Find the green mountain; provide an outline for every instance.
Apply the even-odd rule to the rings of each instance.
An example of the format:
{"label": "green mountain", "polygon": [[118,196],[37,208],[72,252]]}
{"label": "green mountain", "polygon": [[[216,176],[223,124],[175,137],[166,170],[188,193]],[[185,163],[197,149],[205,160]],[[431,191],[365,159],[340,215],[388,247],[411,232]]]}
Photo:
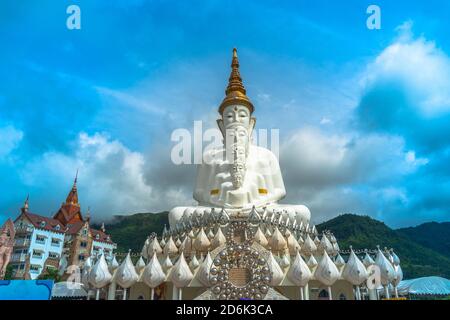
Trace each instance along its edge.
{"label": "green mountain", "polygon": [[[154,232],[160,235],[163,229],[164,225],[169,225],[168,220],[168,212],[162,212],[160,213],[139,213],[131,215],[124,215],[114,216],[113,220],[108,224],[105,224],[106,232],[111,235],[112,240],[117,244],[117,252],[126,252],[130,249],[134,252],[141,252],[142,247],[147,237],[153,232]],[[93,228],[99,228],[99,226],[94,225]]]}
{"label": "green mountain", "polygon": [[432,249],[450,258],[450,222],[438,223],[434,222],[430,222],[414,227],[404,228],[396,230],[398,231],[412,240],[424,246]]}
{"label": "green mountain", "polygon": [[[450,233],[447,228],[450,223],[428,226],[393,230],[381,222],[366,216],[361,216],[350,214],[345,214],[318,225],[318,231],[329,230],[334,233],[342,249],[346,249],[351,245],[356,249],[374,249],[378,244],[382,248],[386,247],[394,249],[400,259],[405,278],[412,278],[435,275],[450,278],[450,258],[448,242],[437,240],[448,239]],[[129,248],[134,252],[140,252],[147,236],[152,232],[161,233],[165,224],[168,224],[168,212],[154,213],[142,213],[126,216],[115,216],[112,222],[105,226],[107,231],[118,245],[118,252],[127,252]],[[438,238],[435,234],[440,233]],[[436,242],[440,243],[437,247]]]}
{"label": "green mountain", "polygon": [[[345,214],[332,219],[317,226],[318,230],[330,230],[335,234],[341,248],[347,248],[351,245],[356,249],[372,249],[376,246],[392,248],[401,259],[401,264],[405,278],[412,278],[435,275],[450,278],[450,255],[445,255],[422,243],[414,241],[415,237],[409,237],[399,230],[394,230],[390,228],[383,223],[366,216],[361,216],[349,214]],[[431,234],[428,236],[432,239],[435,235]]]}

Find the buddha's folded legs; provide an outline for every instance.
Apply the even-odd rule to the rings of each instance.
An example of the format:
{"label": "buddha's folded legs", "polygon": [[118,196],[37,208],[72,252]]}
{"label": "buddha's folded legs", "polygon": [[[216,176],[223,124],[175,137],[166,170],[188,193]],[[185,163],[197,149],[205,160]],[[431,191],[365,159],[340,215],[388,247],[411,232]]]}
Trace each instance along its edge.
{"label": "buddha's folded legs", "polygon": [[[311,215],[310,211],[305,205],[291,205],[274,203],[269,205],[256,208],[258,213],[263,214],[266,209],[270,213],[276,212],[281,214],[285,220],[288,216],[292,223],[295,220],[299,224],[307,225],[309,223]],[[221,212],[222,208],[216,208],[201,206],[197,206],[193,207],[174,207],[169,213],[169,223],[171,228],[175,227],[177,222],[181,220],[185,216],[186,218],[199,217],[206,217],[210,215],[212,211]],[[231,217],[235,213],[243,211],[239,209],[226,209]],[[251,209],[245,209],[246,213],[250,213]]]}

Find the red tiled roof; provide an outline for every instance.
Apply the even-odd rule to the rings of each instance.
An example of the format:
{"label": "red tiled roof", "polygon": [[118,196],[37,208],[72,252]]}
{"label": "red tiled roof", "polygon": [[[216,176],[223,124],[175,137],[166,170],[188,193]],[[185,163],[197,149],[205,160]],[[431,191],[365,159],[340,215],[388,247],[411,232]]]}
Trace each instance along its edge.
{"label": "red tiled roof", "polygon": [[[78,221],[74,223],[64,226],[59,220],[55,219],[28,212],[24,212],[23,215],[32,223],[35,228],[46,230],[59,233],[70,234],[76,234],[79,232],[86,222],[87,221]],[[90,232],[92,236],[95,241],[103,242],[111,244],[115,244],[111,240],[110,236],[100,230],[89,228]],[[41,225],[42,222],[46,222],[44,226]],[[59,224],[59,230],[55,229]],[[98,234],[98,239],[96,238]]]}
{"label": "red tiled roof", "polygon": [[60,221],[65,224],[68,224],[77,222],[82,221],[82,218],[80,208],[78,205],[63,203],[59,210],[58,211],[53,217],[54,219],[58,219]]}
{"label": "red tiled roof", "polygon": [[83,221],[79,221],[72,224],[67,224],[67,228],[68,228],[66,232],[68,234],[75,234],[79,232],[79,231],[83,226],[85,222]]}
{"label": "red tiled roof", "polygon": [[83,220],[80,209],[80,205],[78,201],[77,184],[76,186],[77,180],[77,175],[76,177],[73,186],[67,197],[65,202],[61,206],[57,213],[53,217],[54,219],[58,219],[64,224],[76,223]]}
{"label": "red tiled roof", "polygon": [[66,199],[66,204],[74,204],[78,205],[78,197],[77,190],[76,181],[75,181],[73,186]]}
{"label": "red tiled roof", "polygon": [[[59,220],[43,216],[28,212],[23,212],[24,216],[28,218],[35,228],[41,229],[49,231],[61,233],[65,233],[65,227]],[[45,222],[44,226],[40,223]],[[59,226],[59,230],[55,227]]]}
{"label": "red tiled roof", "polygon": [[[111,244],[113,244],[113,242],[111,240],[110,236],[103,232],[99,230],[93,229],[91,228],[90,230],[94,240],[96,241],[103,242]],[[98,234],[99,238],[97,240],[97,236]]]}

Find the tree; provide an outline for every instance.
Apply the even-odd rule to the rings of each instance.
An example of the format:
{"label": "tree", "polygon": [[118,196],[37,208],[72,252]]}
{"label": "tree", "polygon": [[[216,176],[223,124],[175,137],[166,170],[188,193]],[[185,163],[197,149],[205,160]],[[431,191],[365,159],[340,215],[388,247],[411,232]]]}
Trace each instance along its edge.
{"label": "tree", "polygon": [[52,268],[47,268],[44,272],[39,275],[38,279],[41,280],[54,280],[54,282],[59,282],[61,281],[61,277],[58,273],[58,269]]}
{"label": "tree", "polygon": [[4,280],[12,280],[14,271],[12,265],[8,265],[5,272]]}

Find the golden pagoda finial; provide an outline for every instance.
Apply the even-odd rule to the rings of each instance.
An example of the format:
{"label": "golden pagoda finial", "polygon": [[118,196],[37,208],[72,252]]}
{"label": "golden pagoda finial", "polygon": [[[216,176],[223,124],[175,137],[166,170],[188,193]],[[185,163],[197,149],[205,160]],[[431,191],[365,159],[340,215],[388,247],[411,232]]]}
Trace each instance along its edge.
{"label": "golden pagoda finial", "polygon": [[[77,187],[78,174],[79,170],[77,169],[75,177],[72,188],[67,197],[66,200],[65,204],[67,205],[68,204],[79,206],[78,200]],[[64,206],[64,203],[63,204]]]}
{"label": "golden pagoda finial", "polygon": [[219,113],[222,114],[224,110],[227,106],[234,105],[242,105],[247,107],[250,111],[250,113],[253,113],[254,107],[250,100],[246,95],[246,91],[241,78],[239,70],[239,62],[237,54],[237,50],[235,47],[233,50],[232,64],[231,65],[232,70],[229,78],[229,82],[226,91],[225,90],[226,95],[219,108]]}

